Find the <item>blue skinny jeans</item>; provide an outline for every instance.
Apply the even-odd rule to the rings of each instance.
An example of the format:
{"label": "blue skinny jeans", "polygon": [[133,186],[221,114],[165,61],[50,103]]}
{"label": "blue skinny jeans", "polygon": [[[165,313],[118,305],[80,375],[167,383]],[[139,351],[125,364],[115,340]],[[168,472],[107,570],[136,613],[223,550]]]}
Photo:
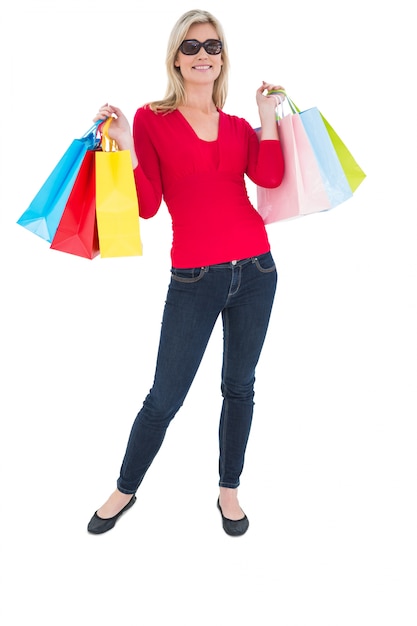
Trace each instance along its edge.
{"label": "blue skinny jeans", "polygon": [[221,264],[187,269],[171,268],[171,278],[164,309],[159,347],[153,384],[133,424],[117,483],[118,489],[125,494],[135,493],[159,450],[171,421],[182,405],[198,369],[217,319],[221,313],[223,326],[223,358],[221,378],[222,407],[219,426],[219,486],[235,489],[239,485],[253,415],[255,371],[265,339],[277,285],[277,274],[272,254],[268,252],[259,256]]}

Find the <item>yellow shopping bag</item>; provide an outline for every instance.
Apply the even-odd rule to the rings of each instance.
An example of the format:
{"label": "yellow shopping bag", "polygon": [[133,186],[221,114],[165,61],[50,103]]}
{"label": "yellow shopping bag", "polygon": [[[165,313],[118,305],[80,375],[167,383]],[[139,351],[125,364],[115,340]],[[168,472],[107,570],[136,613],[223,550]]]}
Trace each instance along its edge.
{"label": "yellow shopping bag", "polygon": [[139,216],[139,206],[133,172],[130,150],[119,150],[117,144],[109,138],[107,132],[113,118],[109,117],[103,126],[102,133],[101,150],[96,152],[96,211],[99,245],[101,257],[142,256]]}

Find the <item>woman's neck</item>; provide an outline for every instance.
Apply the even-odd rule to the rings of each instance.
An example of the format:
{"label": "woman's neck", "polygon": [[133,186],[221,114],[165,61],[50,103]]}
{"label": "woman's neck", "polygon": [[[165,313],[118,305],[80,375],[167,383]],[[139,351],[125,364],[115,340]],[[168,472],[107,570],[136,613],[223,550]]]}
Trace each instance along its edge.
{"label": "woman's neck", "polygon": [[205,91],[200,88],[199,90],[195,92],[188,90],[187,89],[185,102],[178,108],[185,110],[197,110],[201,112],[209,115],[217,112],[217,109],[213,101],[212,94],[212,89]]}

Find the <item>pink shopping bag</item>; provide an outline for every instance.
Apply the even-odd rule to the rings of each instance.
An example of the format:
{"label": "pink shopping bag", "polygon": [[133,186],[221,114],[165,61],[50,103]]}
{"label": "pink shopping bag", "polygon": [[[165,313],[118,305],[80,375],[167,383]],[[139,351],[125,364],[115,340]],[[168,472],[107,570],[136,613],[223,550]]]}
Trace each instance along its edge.
{"label": "pink shopping bag", "polygon": [[257,186],[257,208],[265,224],[309,214],[329,209],[331,206],[316,157],[302,122],[298,114],[288,114],[277,121],[284,158],[285,166],[285,171],[283,179],[279,187],[270,189]]}

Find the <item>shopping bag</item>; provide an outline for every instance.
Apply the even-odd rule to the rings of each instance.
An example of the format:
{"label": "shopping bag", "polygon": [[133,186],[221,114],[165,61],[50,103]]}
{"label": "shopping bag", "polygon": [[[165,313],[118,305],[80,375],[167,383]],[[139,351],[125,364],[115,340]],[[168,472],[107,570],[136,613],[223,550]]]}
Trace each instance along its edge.
{"label": "shopping bag", "polygon": [[[281,117],[277,113],[279,132],[284,154],[285,168],[284,178],[281,186],[274,190],[267,190],[257,186],[258,210],[262,216],[268,209],[270,218],[266,222],[300,215],[304,215],[315,212],[319,212],[333,208],[352,197],[353,193],[364,179],[365,175],[343,142],[316,106],[301,112],[284,91],[278,91],[284,97],[290,108],[290,113]],[[309,209],[306,199],[304,209],[302,203],[297,209],[285,210],[279,206],[283,201],[280,195],[280,189],[285,181],[294,194],[294,187],[297,183],[297,192],[299,197],[299,182],[292,175],[292,162],[295,158],[288,147],[286,124],[286,118],[292,119],[293,125],[297,128],[302,124],[312,151],[324,186],[326,199],[319,200],[315,206],[312,202]],[[301,173],[299,177],[306,181],[313,170],[307,171],[313,166],[304,161],[306,153],[310,152],[306,146],[297,143],[294,136],[294,150],[297,156]],[[305,189],[305,195],[312,194],[311,190]],[[287,176],[287,163],[290,168]]]}
{"label": "shopping bag", "polygon": [[103,126],[102,133],[101,149],[95,153],[96,165],[96,212],[99,244],[101,257],[142,256],[142,246],[140,234],[139,207],[130,152],[129,150],[119,150],[117,145],[109,139],[107,132],[112,119],[110,116]]}
{"label": "shopping bag", "polygon": [[97,135],[97,126],[102,121],[98,121],[79,139],[73,140],[69,147],[53,170],[32,201],[29,206],[17,221],[17,223],[50,243],[54,236],[73,185],[87,150],[96,147],[99,142]]}
{"label": "shopping bag", "polygon": [[304,126],[318,162],[327,193],[331,203],[331,208],[335,207],[352,197],[353,193],[340,161],[318,108],[313,107],[304,111],[300,112],[299,116]]}
{"label": "shopping bag", "polygon": [[[299,113],[301,117],[317,156],[321,163],[329,154],[329,163],[323,162],[324,175],[328,172],[333,189],[334,199],[334,206],[349,198],[364,180],[366,175],[340,137],[321,112],[315,107],[302,112],[287,95],[285,96],[293,112]],[[336,193],[337,187],[340,191],[341,196]],[[352,194],[349,195],[348,185]],[[336,162],[335,156],[339,163],[332,165]]]}
{"label": "shopping bag", "polygon": [[277,188],[265,188],[257,185],[257,209],[266,224],[328,209],[331,205],[320,170],[319,165],[299,115],[289,114],[278,118],[279,133],[285,166],[283,180]]}
{"label": "shopping bag", "polygon": [[324,116],[321,114],[323,121],[339,159],[352,191],[355,192],[356,190],[366,177],[365,173],[356,161],[347,147]]}
{"label": "shopping bag", "polygon": [[95,171],[95,150],[87,150],[66,204],[60,221],[50,247],[56,250],[91,259],[95,258],[99,253],[98,236],[96,218]]}

